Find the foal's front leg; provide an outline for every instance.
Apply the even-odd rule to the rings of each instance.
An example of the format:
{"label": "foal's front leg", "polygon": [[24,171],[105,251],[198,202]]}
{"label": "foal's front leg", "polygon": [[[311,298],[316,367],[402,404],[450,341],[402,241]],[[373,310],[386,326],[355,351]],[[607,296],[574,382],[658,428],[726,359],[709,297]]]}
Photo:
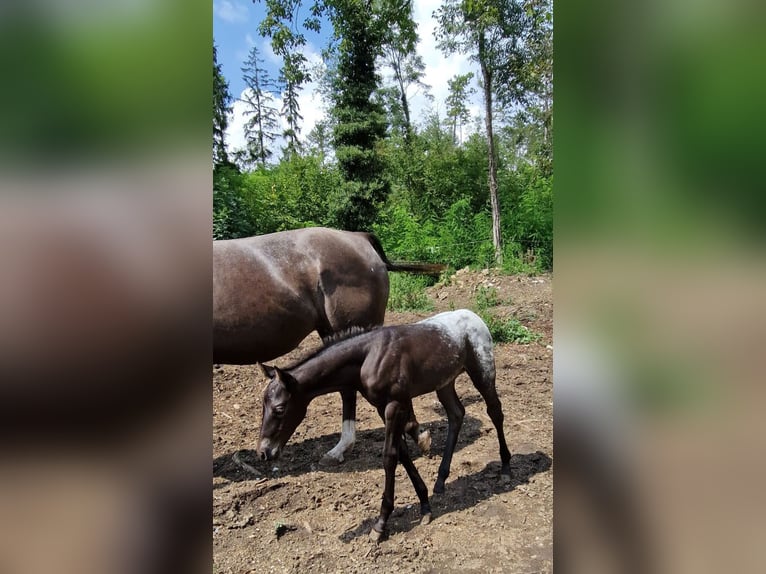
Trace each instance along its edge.
{"label": "foal's front leg", "polygon": [[325,454],[322,458],[322,462],[327,462],[337,464],[344,462],[344,454],[352,447],[355,442],[355,430],[357,395],[355,389],[346,389],[341,391],[342,405],[342,427],[340,439],[336,446]]}
{"label": "foal's front leg", "polygon": [[379,518],[373,526],[370,535],[371,539],[377,542],[382,538],[386,531],[387,523],[394,506],[394,492],[396,467],[399,457],[399,449],[402,436],[407,420],[407,412],[398,401],[391,401],[383,408],[378,409],[385,423],[385,437],[383,453],[383,463],[385,474],[385,482]]}
{"label": "foal's front leg", "polygon": [[431,522],[432,512],[428,498],[428,491],[426,486],[409,455],[406,441],[403,437],[400,439],[399,456],[399,460],[404,467],[415,489],[421,505],[421,524],[426,525]]}

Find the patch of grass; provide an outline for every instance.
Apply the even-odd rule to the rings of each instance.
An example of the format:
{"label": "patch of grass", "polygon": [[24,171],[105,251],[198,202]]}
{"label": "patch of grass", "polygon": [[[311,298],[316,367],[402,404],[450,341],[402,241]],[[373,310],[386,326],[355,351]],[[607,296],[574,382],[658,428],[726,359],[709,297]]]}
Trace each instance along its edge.
{"label": "patch of grass", "polygon": [[482,285],[478,288],[475,300],[475,308],[477,313],[487,325],[495,343],[501,343],[510,342],[524,344],[535,342],[541,339],[542,335],[534,332],[523,325],[514,317],[501,318],[490,312],[490,309],[509,302],[501,300],[495,287],[487,287]]}
{"label": "patch of grass", "polygon": [[503,304],[495,287],[488,287],[481,285],[478,289],[476,296],[476,308],[481,311]]}
{"label": "patch of grass", "polygon": [[529,263],[520,258],[512,256],[504,258],[501,272],[506,275],[518,275],[535,276],[545,271],[538,263]]}
{"label": "patch of grass", "polygon": [[430,285],[429,278],[425,276],[414,275],[402,273],[389,274],[390,282],[390,292],[387,306],[388,310],[397,311],[432,311],[434,308],[434,304],[424,290]]}
{"label": "patch of grass", "polygon": [[526,344],[536,342],[542,338],[541,334],[532,331],[522,324],[515,318],[501,318],[489,313],[485,310],[478,313],[488,327],[495,343],[504,343],[509,342],[513,343]]}

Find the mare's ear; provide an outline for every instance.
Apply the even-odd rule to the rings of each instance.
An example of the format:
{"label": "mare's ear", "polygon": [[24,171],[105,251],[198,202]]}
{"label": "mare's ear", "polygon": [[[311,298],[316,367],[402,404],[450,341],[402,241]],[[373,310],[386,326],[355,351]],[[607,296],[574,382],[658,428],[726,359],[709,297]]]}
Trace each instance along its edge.
{"label": "mare's ear", "polygon": [[278,369],[274,367],[260,363],[258,363],[259,368],[266,378],[272,379],[276,376]]}

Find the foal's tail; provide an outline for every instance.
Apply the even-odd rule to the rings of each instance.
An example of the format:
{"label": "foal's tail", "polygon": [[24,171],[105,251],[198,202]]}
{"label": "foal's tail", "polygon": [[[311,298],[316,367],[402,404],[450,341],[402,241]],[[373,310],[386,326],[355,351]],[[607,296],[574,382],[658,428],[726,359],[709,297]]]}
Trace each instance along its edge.
{"label": "foal's tail", "polygon": [[381,258],[389,271],[400,272],[408,272],[412,273],[437,275],[446,269],[447,265],[439,264],[415,262],[391,262],[387,257],[379,240],[374,234],[368,233],[363,234]]}

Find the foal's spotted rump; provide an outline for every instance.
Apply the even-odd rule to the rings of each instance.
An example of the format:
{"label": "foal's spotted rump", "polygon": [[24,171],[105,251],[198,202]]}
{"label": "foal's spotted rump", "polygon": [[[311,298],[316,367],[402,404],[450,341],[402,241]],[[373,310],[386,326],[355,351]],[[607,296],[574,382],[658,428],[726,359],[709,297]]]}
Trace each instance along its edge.
{"label": "foal's spotted rump", "polygon": [[260,449],[263,459],[275,458],[305,416],[308,405],[315,397],[331,392],[357,390],[377,409],[385,424],[386,435],[383,456],[386,479],[380,515],[370,534],[377,540],[382,536],[393,507],[395,468],[398,460],[404,466],[419,498],[424,523],[430,521],[431,510],[426,486],[409,456],[403,436],[412,417],[412,397],[435,391],[448,416],[448,431],[445,449],[434,488],[435,493],[443,492],[465,411],[455,390],[455,378],[465,371],[486,402],[488,413],[497,431],[503,475],[510,476],[510,456],[503,430],[503,412],[495,386],[495,366],[490,332],[482,320],[468,309],[440,314],[415,324],[384,327],[349,338],[328,347],[286,370],[263,366],[271,380],[264,393]]}
{"label": "foal's spotted rump", "polygon": [[419,322],[438,326],[445,331],[445,336],[454,341],[458,341],[465,337],[475,354],[479,367],[486,377],[495,378],[495,367],[492,338],[488,328],[481,318],[469,310],[464,309],[441,313]]}

